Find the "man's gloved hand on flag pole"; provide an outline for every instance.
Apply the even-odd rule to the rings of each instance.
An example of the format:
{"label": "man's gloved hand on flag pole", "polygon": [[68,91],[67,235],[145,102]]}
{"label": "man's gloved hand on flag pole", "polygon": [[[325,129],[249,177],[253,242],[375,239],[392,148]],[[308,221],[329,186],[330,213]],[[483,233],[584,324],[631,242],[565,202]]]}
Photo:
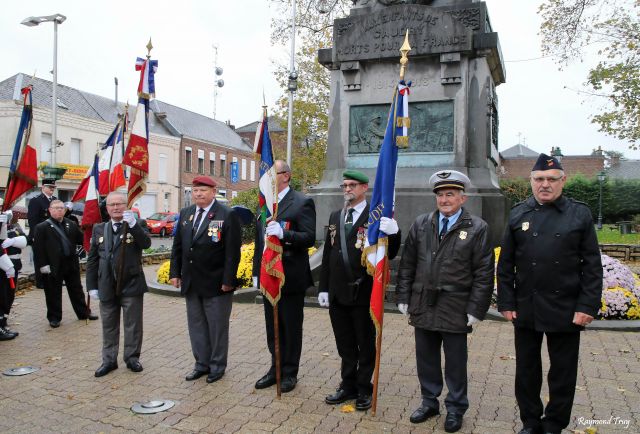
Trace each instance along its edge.
{"label": "man's gloved hand on flag pole", "polygon": [[8,270],[5,271],[6,277],[9,279],[14,278],[16,273],[15,272],[15,267],[14,269],[13,267]]}
{"label": "man's gloved hand on flag pole", "polygon": [[481,322],[481,320],[473,316],[474,315],[467,314],[468,321],[467,326],[472,326]]}
{"label": "man's gloved hand on flag pole", "polygon": [[123,212],[123,220],[127,223],[129,227],[134,227],[136,223],[135,213],[131,210],[127,210]]}
{"label": "man's gloved hand on flag pole", "polygon": [[51,270],[50,265],[44,265],[46,266],[40,267],[40,272],[43,274],[51,274]]}
{"label": "man's gloved hand on flag pole", "polygon": [[99,293],[97,289],[91,289],[93,290],[89,290],[89,295],[92,300],[99,300]]}
{"label": "man's gloved hand on flag pole", "polygon": [[279,223],[275,221],[270,221],[272,222],[269,222],[266,228],[266,235],[271,236],[275,236],[279,239],[283,239],[283,231],[282,227]]}
{"label": "man's gloved hand on flag pole", "polygon": [[8,222],[9,218],[9,216],[7,214],[3,213],[1,214],[0,215],[0,224],[6,224]]}
{"label": "man's gloved hand on flag pole", "polygon": [[407,315],[408,313],[408,304],[401,303],[397,305],[400,312],[404,315]]}
{"label": "man's gloved hand on flag pole", "polygon": [[256,276],[252,276],[252,279],[253,287],[257,288],[258,286],[258,277]]}
{"label": "man's gloved hand on flag pole", "polygon": [[393,235],[397,233],[399,229],[396,220],[386,217],[381,217],[379,226],[381,231],[388,235]]}
{"label": "man's gloved hand on flag pole", "polygon": [[318,293],[318,301],[320,306],[323,307],[329,307],[329,301],[328,292],[322,292]]}

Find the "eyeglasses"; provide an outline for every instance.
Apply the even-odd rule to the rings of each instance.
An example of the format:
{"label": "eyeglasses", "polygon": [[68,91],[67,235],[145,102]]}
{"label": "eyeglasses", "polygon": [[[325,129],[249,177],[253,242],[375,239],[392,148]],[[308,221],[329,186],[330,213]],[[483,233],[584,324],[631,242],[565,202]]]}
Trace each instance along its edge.
{"label": "eyeglasses", "polygon": [[290,173],[287,171],[278,171],[280,172],[276,172],[276,174],[281,174]]}
{"label": "eyeglasses", "polygon": [[361,183],[350,183],[346,184],[343,184],[339,185],[339,189],[340,188],[343,190],[351,189],[355,189],[356,187],[357,186],[363,184]]}
{"label": "eyeglasses", "polygon": [[126,205],[126,203],[124,202],[119,202],[117,203],[110,203],[106,205],[112,207]]}
{"label": "eyeglasses", "polygon": [[559,176],[557,177],[532,177],[532,180],[536,183],[543,183],[546,181],[549,183],[553,183],[557,182],[561,180],[563,176]]}
{"label": "eyeglasses", "polygon": [[50,208],[50,209],[55,210],[63,210],[67,208],[63,206],[53,206],[51,207]]}

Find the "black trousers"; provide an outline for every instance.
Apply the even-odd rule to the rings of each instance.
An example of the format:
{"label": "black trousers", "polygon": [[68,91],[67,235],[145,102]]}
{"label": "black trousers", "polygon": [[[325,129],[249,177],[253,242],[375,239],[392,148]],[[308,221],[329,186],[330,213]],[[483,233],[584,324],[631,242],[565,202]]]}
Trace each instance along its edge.
{"label": "black trousers", "polygon": [[[15,298],[15,289],[10,288],[9,280],[3,272],[0,276],[0,317],[9,315],[11,308]],[[17,285],[17,278],[14,278],[14,280]]]}
{"label": "black trousers", "polygon": [[[281,370],[281,374],[282,378],[290,377],[297,378],[302,347],[302,330],[304,315],[304,293],[300,294],[282,295],[278,303],[279,335],[279,339]],[[265,299],[264,305],[266,332],[268,348],[272,356],[272,361],[269,373],[275,374],[275,343],[273,307],[269,301]]]}
{"label": "black trousers", "polygon": [[90,312],[84,297],[83,287],[80,278],[80,272],[77,258],[66,258],[61,261],[60,268],[55,275],[51,274],[43,275],[45,293],[47,309],[47,319],[50,321],[62,321],[62,287],[63,281],[66,286],[69,297],[76,316],[80,319],[86,319]]}
{"label": "black trousers", "polygon": [[[515,327],[516,374],[515,385],[515,393],[520,412],[520,417],[525,427],[536,429],[543,428],[545,432],[559,432],[569,425],[576,386],[580,335],[579,331],[566,333],[540,332],[525,328]],[[544,411],[543,419],[543,403],[540,397],[542,382],[542,371],[541,350],[542,340],[546,333],[547,345],[550,361],[550,368],[548,374],[549,401]]]}
{"label": "black trousers", "polygon": [[341,358],[341,376],[342,380],[341,387],[348,392],[357,392],[363,394],[370,395],[373,389],[371,380],[375,365],[375,329],[369,313],[369,306],[344,306],[335,301],[330,304],[329,312],[338,352]]}
{"label": "black trousers", "polygon": [[444,376],[448,389],[448,393],[445,399],[445,405],[448,413],[464,414],[469,406],[467,394],[467,333],[453,333],[434,331],[416,328],[415,331],[417,371],[421,388],[422,400],[422,405],[439,409],[438,398],[443,390],[443,381],[441,367],[441,346],[444,351],[445,359],[445,372]]}

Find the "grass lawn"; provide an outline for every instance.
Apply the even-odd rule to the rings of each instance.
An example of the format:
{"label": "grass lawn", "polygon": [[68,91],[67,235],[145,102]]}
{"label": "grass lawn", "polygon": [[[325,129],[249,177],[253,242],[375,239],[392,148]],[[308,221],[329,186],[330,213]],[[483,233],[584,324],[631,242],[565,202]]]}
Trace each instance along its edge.
{"label": "grass lawn", "polygon": [[626,234],[622,235],[616,225],[612,225],[604,224],[603,229],[599,231],[596,229],[598,240],[600,244],[623,244],[640,245],[640,234],[638,233]]}

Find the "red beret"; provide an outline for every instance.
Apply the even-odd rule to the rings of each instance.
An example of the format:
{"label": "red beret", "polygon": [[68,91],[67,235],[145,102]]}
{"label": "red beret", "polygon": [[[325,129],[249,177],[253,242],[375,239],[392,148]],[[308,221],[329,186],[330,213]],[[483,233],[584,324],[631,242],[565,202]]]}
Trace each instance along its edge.
{"label": "red beret", "polygon": [[198,176],[193,179],[192,185],[195,186],[203,186],[214,187],[214,189],[217,185],[215,181],[211,178],[207,176]]}

